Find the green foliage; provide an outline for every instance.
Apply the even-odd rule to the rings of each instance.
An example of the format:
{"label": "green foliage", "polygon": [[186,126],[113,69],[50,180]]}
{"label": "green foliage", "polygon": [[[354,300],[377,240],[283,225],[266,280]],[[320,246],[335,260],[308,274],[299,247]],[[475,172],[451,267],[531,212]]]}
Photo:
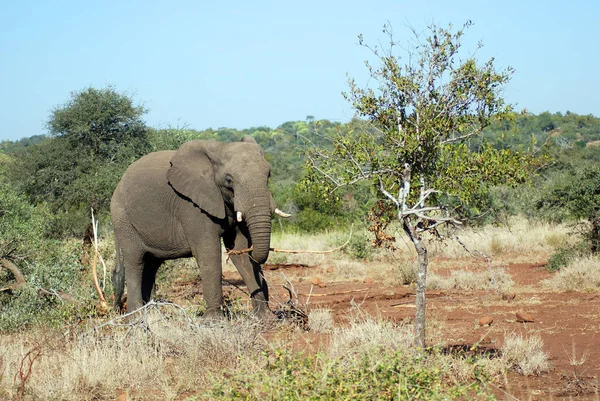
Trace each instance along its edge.
{"label": "green foliage", "polygon": [[[33,325],[52,326],[58,327],[63,325],[78,316],[86,316],[92,312],[89,308],[93,305],[94,293],[90,279],[83,280],[82,267],[79,262],[80,252],[80,242],[70,242],[64,243],[57,240],[44,240],[35,251],[30,252],[27,259],[19,262],[19,266],[27,282],[25,286],[11,294],[7,293],[0,293],[0,331],[9,331],[18,330],[25,326]],[[65,293],[69,295],[67,300],[62,299]],[[0,282],[7,278],[0,275]]]}
{"label": "green foliage", "polygon": [[593,166],[587,166],[581,170],[568,171],[561,175],[547,186],[536,204],[537,208],[554,221],[564,218],[577,220],[586,219],[589,224],[589,228],[584,234],[584,238],[589,241],[591,252],[596,253],[600,248],[600,168]]}
{"label": "green foliage", "polygon": [[343,248],[343,251],[347,253],[355,259],[360,260],[367,260],[371,259],[374,253],[374,249],[371,242],[365,233],[357,232],[359,233],[354,233],[347,247]]}
{"label": "green foliage", "polygon": [[538,200],[537,204],[538,208],[547,210],[548,212],[555,211],[566,213],[568,217],[575,219],[587,218],[591,220],[600,218],[600,168],[594,166],[592,167],[586,167],[582,170],[578,171],[570,171],[551,182],[545,190],[543,196]]}
{"label": "green foliage", "polygon": [[249,400],[262,399],[287,400],[347,400],[351,399],[366,400],[384,399],[405,400],[460,400],[468,398],[476,400],[494,400],[493,396],[486,394],[485,385],[478,381],[463,383],[446,379],[446,373],[438,367],[428,365],[422,357],[404,355],[400,353],[385,355],[375,360],[367,356],[350,363],[343,363],[331,359],[325,355],[307,356],[277,350],[266,355],[268,362],[264,372],[238,374],[218,381],[208,396],[212,399],[242,399]]}
{"label": "green foliage", "polygon": [[[529,153],[495,146],[484,138],[483,129],[494,122],[511,115],[511,109],[501,97],[501,90],[512,74],[512,68],[497,72],[492,59],[480,65],[473,56],[461,57],[461,41],[464,29],[470,26],[470,21],[460,30],[444,29],[433,25],[424,40],[415,33],[414,42],[406,46],[393,40],[389,27],[385,26],[383,31],[389,35],[388,49],[364,45],[361,36],[358,41],[371,51],[379,63],[376,67],[367,62],[371,81],[375,82],[376,88],[361,89],[351,78],[349,92],[344,95],[353,105],[358,115],[366,120],[356,120],[345,129],[321,134],[329,140],[329,145],[312,146],[308,155],[312,181],[331,193],[365,180],[371,182],[381,199],[379,219],[395,220],[399,218],[407,224],[404,229],[425,231],[470,215],[463,210],[469,208],[472,215],[485,209],[488,189],[499,184],[514,186],[527,181],[537,162]],[[407,59],[395,51],[399,49],[406,49]]]}
{"label": "green foliage", "polygon": [[71,100],[64,105],[53,110],[48,123],[49,130],[52,136],[29,146],[18,149],[14,154],[13,164],[9,171],[9,177],[18,189],[26,194],[34,205],[47,204],[57,216],[56,235],[81,234],[87,226],[90,205],[105,213],[114,189],[122,174],[129,164],[151,150],[147,128],[141,118],[145,110],[139,106],[134,106],[131,99],[109,87],[103,89],[90,88],[72,94]]}
{"label": "green foliage", "polygon": [[141,106],[134,105],[132,99],[109,86],[102,89],[96,89],[91,87],[81,91],[72,93],[71,98],[67,103],[54,109],[48,122],[49,131],[52,136],[63,138],[80,151],[92,154],[100,160],[113,160],[124,146],[147,150],[147,129],[141,117],[148,111]]}
{"label": "green foliage", "polygon": [[568,265],[572,261],[578,258],[589,256],[591,247],[589,241],[583,240],[574,245],[570,244],[564,245],[555,250],[553,254],[548,258],[547,269],[551,271],[556,271]]}
{"label": "green foliage", "polygon": [[36,208],[28,203],[26,198],[20,195],[8,184],[0,180],[0,258],[7,258],[15,260],[22,260],[28,257],[39,248],[44,233],[46,229],[48,214],[41,208]]}

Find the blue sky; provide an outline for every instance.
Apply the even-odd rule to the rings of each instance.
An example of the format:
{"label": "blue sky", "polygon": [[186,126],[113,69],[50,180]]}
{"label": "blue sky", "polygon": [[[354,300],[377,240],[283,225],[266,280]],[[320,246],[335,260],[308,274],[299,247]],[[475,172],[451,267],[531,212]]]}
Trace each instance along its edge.
{"label": "blue sky", "polygon": [[45,124],[53,108],[68,101],[71,92],[86,88],[113,85],[150,109],[145,118],[148,124],[156,127],[183,126],[198,129],[225,127],[244,128],[263,125],[274,127],[291,120],[303,120],[306,116],[343,122],[348,121],[354,113],[340,93],[347,89],[347,73],[361,82],[368,82],[364,62],[369,56],[368,51],[357,44],[357,35],[363,33],[366,42],[373,44],[382,39],[381,27],[389,20],[399,41],[409,37],[408,24],[422,31],[428,23],[460,25],[470,19],[476,24],[466,32],[465,46],[473,49],[479,40],[486,45],[478,55],[482,61],[494,56],[499,67],[513,66],[516,72],[504,95],[518,110],[525,108],[534,113],[564,111],[600,116],[600,1],[445,1],[441,0],[401,1],[397,0],[343,1],[165,1],[137,0],[115,1],[32,1],[0,0],[0,141],[46,133]]}

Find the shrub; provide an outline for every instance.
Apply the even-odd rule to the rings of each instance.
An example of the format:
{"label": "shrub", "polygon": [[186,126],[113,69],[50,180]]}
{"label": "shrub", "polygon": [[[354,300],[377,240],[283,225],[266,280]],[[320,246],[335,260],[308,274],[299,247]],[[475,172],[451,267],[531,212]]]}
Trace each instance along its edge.
{"label": "shrub", "polygon": [[38,249],[43,238],[43,234],[47,226],[48,216],[43,208],[36,208],[29,204],[24,196],[20,195],[8,184],[0,181],[0,258],[10,258],[14,260],[21,260],[34,255]]}
{"label": "shrub", "polygon": [[463,383],[453,380],[447,380],[446,373],[435,366],[429,366],[422,357],[407,355],[397,352],[390,352],[373,359],[366,355],[360,356],[349,364],[342,364],[338,361],[330,359],[326,354],[320,354],[314,357],[291,353],[288,351],[277,350],[264,354],[268,361],[263,371],[250,374],[245,373],[219,380],[214,386],[208,397],[212,399],[254,399],[293,400],[344,400],[348,399],[371,400],[379,399],[418,400],[430,401],[435,400],[492,399],[478,381]]}
{"label": "shrub", "polygon": [[415,283],[417,279],[417,267],[415,261],[400,261],[396,264],[395,269],[396,276],[398,280],[401,285],[409,285]]}
{"label": "shrub", "polygon": [[79,262],[79,243],[73,242],[46,241],[36,252],[35,257],[20,264],[28,284],[12,294],[0,293],[0,331],[15,331],[27,325],[59,326],[79,315],[86,315],[91,313],[95,297],[91,280],[85,280],[82,276],[82,268]]}
{"label": "shrub", "polygon": [[344,248],[344,252],[348,254],[353,258],[359,260],[367,260],[371,259],[374,253],[374,250],[367,236],[364,232],[358,232],[353,235],[348,245]]}
{"label": "shrub", "polygon": [[556,271],[569,265],[573,260],[591,255],[591,248],[588,241],[583,240],[575,244],[566,244],[558,247],[549,257],[547,265],[547,269],[551,271]]}

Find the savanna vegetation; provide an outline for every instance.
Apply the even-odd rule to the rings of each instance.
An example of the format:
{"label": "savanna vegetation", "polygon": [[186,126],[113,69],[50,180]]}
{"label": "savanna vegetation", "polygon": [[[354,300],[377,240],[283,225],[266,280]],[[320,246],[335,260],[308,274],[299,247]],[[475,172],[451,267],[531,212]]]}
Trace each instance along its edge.
{"label": "savanna vegetation", "polygon": [[[272,168],[270,186],[279,207],[293,218],[273,221],[273,244],[279,248],[321,251],[339,246],[352,232],[349,244],[334,254],[271,254],[269,263],[331,267],[329,281],[352,282],[370,280],[407,288],[469,291],[514,292],[516,285],[503,267],[518,256],[539,262],[558,272],[542,283],[548,291],[599,291],[600,267],[596,256],[600,244],[600,118],[568,111],[536,114],[510,109],[498,92],[510,77],[512,70],[497,71],[492,62],[453,64],[463,32],[434,28],[416,65],[404,65],[386,52],[370,48],[381,65],[368,70],[380,87],[364,90],[351,81],[347,97],[357,111],[356,119],[342,123],[308,117],[275,127],[225,128],[152,128],[144,122],[145,109],[135,99],[113,87],[80,89],[48,115],[48,133],[0,144],[0,399],[103,399],[117,396],[117,389],[139,399],[348,399],[495,399],[490,388],[509,372],[538,376],[551,368],[540,337],[508,334],[498,353],[451,352],[437,335],[444,325],[433,316],[413,332],[408,321],[394,322],[363,312],[357,303],[340,324],[329,309],[304,304],[310,330],[325,338],[306,353],[294,345],[303,328],[288,322],[268,333],[249,317],[244,297],[228,296],[231,321],[216,327],[202,323],[203,305],[169,289],[175,284],[188,283],[197,276],[190,261],[170,262],[160,271],[158,297],[166,301],[146,308],[150,329],[120,323],[95,306],[98,300],[90,274],[93,264],[100,269],[100,284],[106,294],[111,294],[110,271],[114,262],[114,246],[108,208],[112,193],[126,167],[139,157],[155,150],[175,149],[193,139],[236,141],[249,134],[261,145]],[[487,267],[476,272],[460,269],[444,273],[439,261],[473,256]],[[105,271],[93,251],[92,209],[99,222],[99,251],[109,269]],[[416,259],[427,268],[427,253],[435,260],[428,275],[416,269]],[[299,284],[303,276],[285,278]],[[315,276],[312,284],[318,287],[323,281]]]}

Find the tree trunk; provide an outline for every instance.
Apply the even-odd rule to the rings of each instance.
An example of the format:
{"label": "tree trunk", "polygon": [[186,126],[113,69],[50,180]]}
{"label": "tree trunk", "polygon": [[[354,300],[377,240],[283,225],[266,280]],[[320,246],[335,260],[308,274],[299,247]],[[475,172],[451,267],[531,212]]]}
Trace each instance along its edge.
{"label": "tree trunk", "polygon": [[404,220],[403,226],[404,230],[412,241],[418,256],[417,280],[416,287],[416,295],[415,336],[415,346],[421,349],[425,349],[425,335],[426,313],[426,281],[428,265],[428,252],[427,248],[413,226],[412,226],[408,220]]}
{"label": "tree trunk", "polygon": [[591,242],[591,250],[593,254],[597,254],[599,250],[600,244],[600,217],[596,216],[595,216],[590,219],[591,221],[591,225],[592,225],[590,238]]}

